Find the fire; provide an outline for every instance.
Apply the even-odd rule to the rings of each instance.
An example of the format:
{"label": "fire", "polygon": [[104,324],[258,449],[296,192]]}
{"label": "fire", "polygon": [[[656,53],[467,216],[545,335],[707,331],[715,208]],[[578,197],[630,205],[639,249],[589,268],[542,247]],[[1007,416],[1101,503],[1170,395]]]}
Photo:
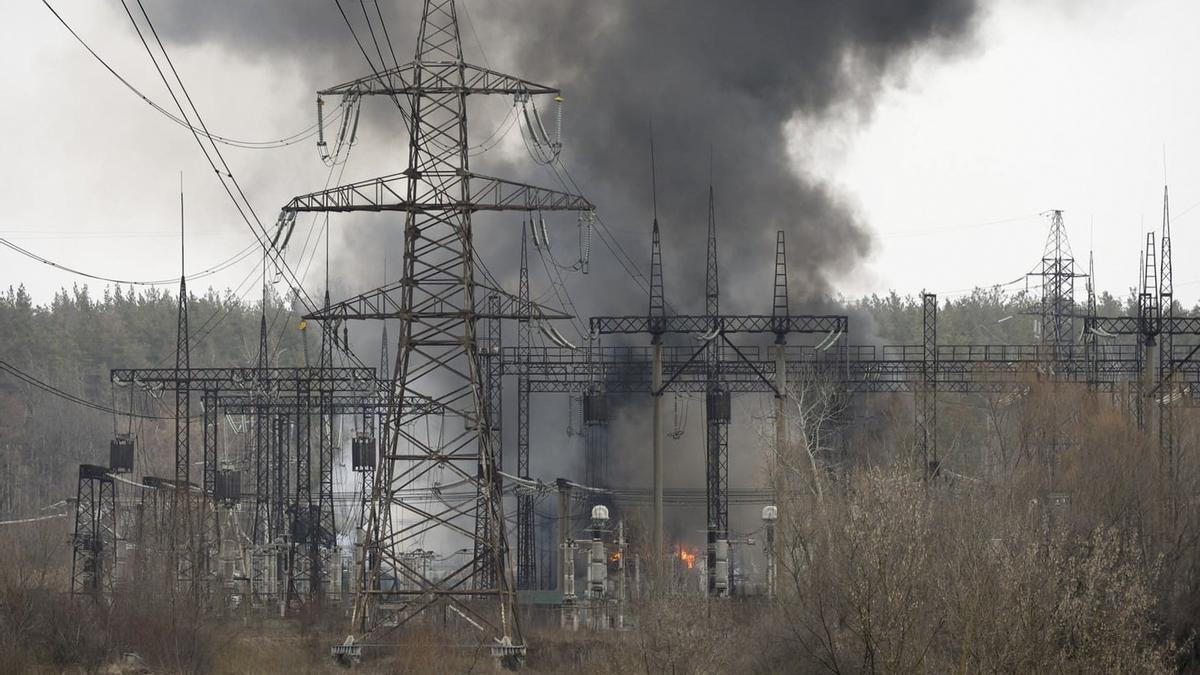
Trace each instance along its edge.
{"label": "fire", "polygon": [[621,559],[621,555],[620,551],[614,551],[610,557],[610,562],[614,563],[618,563]]}
{"label": "fire", "polygon": [[693,569],[696,561],[696,554],[688,551],[683,548],[682,545],[678,545],[678,557],[686,564],[688,569]]}

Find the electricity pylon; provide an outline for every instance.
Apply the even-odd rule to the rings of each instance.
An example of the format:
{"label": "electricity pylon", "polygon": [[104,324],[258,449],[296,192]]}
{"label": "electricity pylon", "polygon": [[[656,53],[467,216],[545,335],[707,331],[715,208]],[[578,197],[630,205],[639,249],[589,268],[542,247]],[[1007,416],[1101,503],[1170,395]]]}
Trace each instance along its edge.
{"label": "electricity pylon", "polygon": [[[367,632],[401,625],[441,602],[493,632],[503,645],[522,646],[514,584],[510,574],[500,478],[476,332],[480,312],[476,289],[504,293],[477,283],[471,216],[478,211],[593,210],[584,197],[472,173],[469,168],[467,96],[479,94],[511,95],[524,102],[534,95],[559,95],[559,90],[464,62],[454,0],[425,0],[414,61],[318,92],[320,96],[386,96],[399,103],[410,136],[406,171],[297,197],[284,207],[284,220],[296,212],[395,211],[405,213],[403,271],[399,281],[315,312],[310,320],[400,319],[400,329],[384,431],[388,439],[370,496],[363,559],[375,561],[360,576],[354,615],[356,630]],[[470,561],[435,577],[408,552],[433,533],[455,539],[474,552]],[[411,488],[456,482],[475,488],[466,500],[447,494],[435,506],[411,498]],[[472,583],[485,569],[496,579]],[[478,518],[487,519],[487,528],[474,527]],[[478,532],[487,532],[488,542],[477,542]],[[472,602],[490,597],[495,603]]]}

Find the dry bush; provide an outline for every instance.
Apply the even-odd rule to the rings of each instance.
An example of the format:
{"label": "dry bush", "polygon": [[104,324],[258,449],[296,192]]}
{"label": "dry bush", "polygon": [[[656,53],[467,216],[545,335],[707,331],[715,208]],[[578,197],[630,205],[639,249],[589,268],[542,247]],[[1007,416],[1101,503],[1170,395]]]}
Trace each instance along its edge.
{"label": "dry bush", "polygon": [[798,658],[802,671],[899,673],[1004,671],[1167,672],[1170,647],[1157,639],[1154,606],[1155,565],[1143,558],[1138,543],[1114,528],[1099,527],[1081,536],[1055,521],[1040,504],[989,495],[949,494],[942,487],[926,485],[901,470],[867,470],[852,480],[846,493],[827,497],[802,518],[792,517],[782,540],[777,659]]}
{"label": "dry bush", "polygon": [[[1195,494],[1195,483],[1165,485],[1150,437],[1134,428],[1122,413],[1087,393],[1066,388],[1031,386],[1024,397],[991,419],[998,449],[991,451],[991,470],[983,480],[951,471],[927,481],[904,449],[857,451],[856,456],[873,458],[874,466],[847,466],[834,481],[819,461],[810,433],[793,433],[790,447],[774,448],[770,477],[779,492],[780,519],[777,534],[781,591],[774,614],[764,625],[777,637],[757,666],[762,671],[889,672],[1167,672],[1192,632],[1188,609],[1197,607],[1198,524],[1190,509],[1177,507],[1183,495]],[[952,466],[963,472],[989,464],[956,457]],[[802,414],[793,416],[792,428],[810,423]]]}

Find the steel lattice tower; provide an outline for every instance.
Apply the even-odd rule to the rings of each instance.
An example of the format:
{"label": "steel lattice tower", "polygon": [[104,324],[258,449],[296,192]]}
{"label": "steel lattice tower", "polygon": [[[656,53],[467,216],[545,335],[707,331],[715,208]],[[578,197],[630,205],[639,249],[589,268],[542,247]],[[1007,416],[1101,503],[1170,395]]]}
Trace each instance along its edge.
{"label": "steel lattice tower", "polygon": [[1140,291],[1138,297],[1138,315],[1139,347],[1137,354],[1139,361],[1139,373],[1133,402],[1136,422],[1139,429],[1145,428],[1147,422],[1145,399],[1151,392],[1151,371],[1155,367],[1149,351],[1156,345],[1161,325],[1161,308],[1159,304],[1158,275],[1158,267],[1154,232],[1147,232],[1146,245],[1140,267]]}
{"label": "steel lattice tower", "polygon": [[706,500],[708,589],[710,593],[716,589],[716,541],[728,537],[727,485],[728,481],[728,429],[730,402],[729,393],[723,389],[721,379],[721,325],[719,295],[719,271],[714,196],[711,186],[709,190],[705,301],[705,313],[710,322],[709,329],[713,337],[708,343],[705,350],[706,394],[705,416],[706,424]]}
{"label": "steel lattice tower", "polygon": [[[537,584],[536,571],[536,550],[533,494],[517,493],[517,587],[521,589],[535,588]],[[521,238],[518,296],[518,313],[517,358],[523,366],[531,359],[531,313],[528,261],[527,238],[523,227]],[[517,385],[517,473],[520,478],[530,479],[530,437],[529,422],[530,390],[529,379],[523,367]]]}
{"label": "steel lattice tower", "polygon": [[772,321],[777,345],[786,343],[787,319],[790,314],[786,255],[785,234],[783,230],[777,231],[773,285]]}
{"label": "steel lattice tower", "polygon": [[201,508],[198,515],[199,531],[199,544],[196,550],[195,564],[197,572],[195,576],[204,591],[206,586],[210,578],[211,566],[216,548],[219,544],[219,517],[214,498],[215,493],[220,423],[218,397],[218,389],[207,386],[201,393],[203,440],[203,464],[202,489],[200,497]]}
{"label": "steel lattice tower", "polygon": [[1044,250],[1039,276],[1042,280],[1041,321],[1041,341],[1050,348],[1052,359],[1057,362],[1070,358],[1074,341],[1074,280],[1076,276],[1073,257],[1063,221],[1061,210],[1053,210],[1051,214],[1051,227]]}
{"label": "steel lattice tower", "polygon": [[[188,300],[185,275],[181,269],[177,313],[177,343],[175,367],[175,488],[172,501],[174,524],[171,528],[171,554],[173,558],[172,566],[178,578],[189,584],[193,582],[193,563],[196,547],[190,488],[190,355],[190,339],[188,323]],[[182,240],[183,198],[181,192],[180,203]],[[183,245],[181,240],[181,262],[183,257]]]}
{"label": "steel lattice tower", "polygon": [[917,392],[916,421],[917,447],[927,476],[935,476],[939,469],[936,437],[937,389],[938,356],[937,351],[937,315],[938,303],[936,294],[922,293],[923,309],[923,340],[921,376]]}
{"label": "steel lattice tower", "polygon": [[[322,370],[322,378],[318,384],[319,442],[318,492],[317,516],[313,524],[310,559],[314,567],[309,596],[320,598],[329,581],[336,542],[336,530],[333,497],[334,486],[333,471],[336,445],[334,435],[333,391],[330,384],[325,378],[325,370],[333,367],[333,357],[338,325],[332,322],[327,322],[322,326],[320,366]],[[329,294],[326,288],[325,297],[325,307],[329,306]]]}
{"label": "steel lattice tower", "polygon": [[264,278],[263,298],[256,369],[259,378],[254,390],[254,460],[255,498],[252,531],[252,543],[255,548],[252,560],[252,584],[255,595],[262,593],[267,579],[266,570],[270,560],[265,550],[274,535],[271,518],[271,419],[268,413],[266,368],[269,360],[266,317],[266,286]]}
{"label": "steel lattice tower", "polygon": [[116,508],[115,484],[106,467],[84,464],[79,467],[73,546],[71,589],[72,594],[84,594],[104,599],[112,596],[115,566],[117,561]]}
{"label": "steel lattice tower", "polygon": [[[321,91],[320,96],[384,95],[399,103],[408,129],[408,167],[403,172],[296,197],[284,209],[284,216],[297,212],[387,211],[404,213],[404,252],[400,281],[365,295],[380,301],[369,310],[357,298],[309,315],[313,319],[401,319],[385,428],[388,438],[372,490],[363,559],[376,561],[356,595],[354,619],[358,631],[400,626],[436,603],[446,603],[520,652],[521,636],[515,613],[515,583],[510,576],[496,450],[486,429],[488,414],[477,332],[479,316],[472,217],[478,211],[590,211],[593,206],[582,197],[472,173],[469,165],[467,96],[478,94],[511,95],[526,103],[534,95],[557,95],[559,90],[465,63],[454,0],[424,0],[414,61]],[[431,530],[475,543],[477,518],[488,519],[486,545],[472,549],[492,558],[490,568],[473,559],[435,579],[409,552]],[[464,500],[450,498],[436,507],[405,496],[413,488],[456,481],[469,485],[474,494]],[[478,585],[472,580],[482,570],[491,570],[496,579]],[[379,582],[384,572],[396,582],[385,589]]]}
{"label": "steel lattice tower", "polygon": [[[490,437],[497,467],[503,467],[502,433],[503,366],[502,341],[501,301],[499,295],[493,294],[488,296],[487,347],[484,363],[486,397],[488,402],[484,418],[484,430]],[[491,521],[486,518],[475,518],[475,537],[473,548],[477,568],[473,582],[476,588],[494,588],[496,575],[494,554],[490,551],[491,531]],[[486,512],[489,491],[479,490],[476,505],[477,512]],[[496,492],[502,488],[502,482],[498,475],[494,479]],[[524,235],[522,249],[524,250]]]}
{"label": "steel lattice tower", "polygon": [[1159,309],[1161,317],[1159,339],[1158,387],[1159,439],[1162,465],[1166,476],[1173,481],[1177,473],[1175,452],[1173,399],[1175,392],[1172,380],[1174,336],[1173,319],[1173,281],[1169,200],[1168,189],[1164,185],[1163,217],[1160,244]]}

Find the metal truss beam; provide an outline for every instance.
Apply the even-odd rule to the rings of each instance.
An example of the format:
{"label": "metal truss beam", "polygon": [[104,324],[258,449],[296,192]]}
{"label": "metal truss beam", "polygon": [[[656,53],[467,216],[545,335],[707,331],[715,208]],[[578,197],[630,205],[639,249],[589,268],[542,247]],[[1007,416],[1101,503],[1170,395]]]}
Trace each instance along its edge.
{"label": "metal truss beam", "polygon": [[301,383],[323,380],[341,388],[349,384],[353,390],[367,390],[377,382],[375,371],[371,368],[357,367],[343,367],[323,368],[307,367],[273,367],[262,369],[254,367],[225,367],[176,369],[170,368],[113,369],[110,376],[113,384],[141,386],[185,384],[192,390],[217,389],[235,389],[250,391],[267,383],[272,391],[299,391]]}
{"label": "metal truss beam", "polygon": [[[1085,330],[1103,335],[1144,335],[1147,331],[1146,321],[1139,317],[1134,316],[1112,317],[1096,316],[1098,317],[1085,317]],[[1200,335],[1200,317],[1165,316],[1161,318],[1157,331],[1176,335]]]}
{"label": "metal truss beam", "polygon": [[[848,331],[848,317],[838,315],[795,315],[781,318],[768,315],[725,315],[716,318],[717,327],[724,334],[744,333],[844,334]],[[686,334],[707,334],[714,329],[714,318],[701,315],[670,315],[659,319],[646,316],[618,316],[594,317],[589,320],[592,334],[648,334],[652,332]],[[661,321],[661,326],[651,324],[655,321]]]}
{"label": "metal truss beam", "polygon": [[[403,319],[410,319],[413,312],[406,312],[403,308],[405,288],[412,284],[406,280],[401,280],[334,304],[306,315],[306,320],[331,321]],[[487,310],[474,314],[478,319],[520,319],[519,299],[515,296],[498,289],[491,289],[479,284],[479,290],[488,292],[490,297],[494,296],[498,299],[495,305],[489,304]],[[571,319],[572,315],[540,304],[530,302],[535,316],[544,319]],[[438,315],[434,312],[420,312],[423,318],[434,318]],[[443,312],[444,318],[453,318],[453,313]]]}
{"label": "metal truss beam", "polygon": [[[592,211],[595,207],[583,196],[478,174],[442,171],[405,172],[370,179],[294,197],[282,210],[284,214],[302,212],[373,212],[396,211],[418,214],[441,211]],[[421,182],[415,198],[407,196],[411,180]]]}
{"label": "metal truss beam", "polygon": [[396,96],[459,94],[470,95],[556,95],[560,93],[560,89],[535,83],[516,77],[471,64],[451,61],[441,62],[410,62],[372,75],[342,83],[320,91],[318,95],[327,96],[339,95],[348,96],[379,95]]}

